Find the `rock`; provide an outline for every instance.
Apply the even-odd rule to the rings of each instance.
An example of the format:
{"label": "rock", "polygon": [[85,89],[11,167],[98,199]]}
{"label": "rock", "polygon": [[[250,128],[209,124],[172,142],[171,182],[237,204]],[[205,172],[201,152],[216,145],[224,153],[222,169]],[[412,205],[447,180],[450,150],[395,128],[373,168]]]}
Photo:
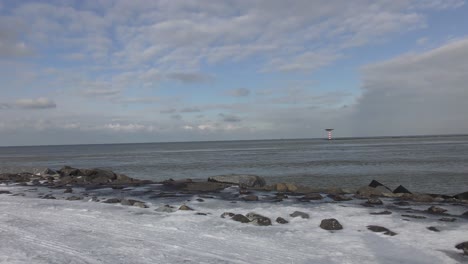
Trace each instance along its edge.
{"label": "rock", "polygon": [[232,217],[236,214],[229,212],[225,212],[219,217],[224,218],[228,217]]}
{"label": "rock", "polygon": [[241,214],[235,214],[231,219],[235,221],[237,221],[243,223],[249,223],[250,221],[247,217]]}
{"label": "rock", "polygon": [[412,200],[416,202],[423,202],[427,203],[434,202],[434,198],[432,196],[425,194],[413,194],[412,196]]}
{"label": "rock", "polygon": [[466,241],[461,243],[460,243],[455,246],[456,249],[463,250],[463,253],[466,255],[468,255],[468,241]]}
{"label": "rock", "polygon": [[288,191],[291,192],[295,192],[299,189],[298,188],[295,184],[288,183],[284,184],[286,185]]}
{"label": "rock", "polygon": [[205,216],[209,214],[206,213],[198,212],[194,214],[196,215],[200,215]]}
{"label": "rock", "polygon": [[439,232],[441,231],[437,228],[433,226],[430,226],[426,228],[429,230],[435,232]]}
{"label": "rock", "polygon": [[55,171],[49,168],[36,168],[34,169],[33,170],[33,174],[39,176],[46,176],[57,175],[59,174]]}
{"label": "rock", "polygon": [[299,211],[296,211],[291,214],[289,215],[292,217],[300,217],[304,219],[308,219],[310,217],[309,214]]}
{"label": "rock", "polygon": [[275,187],[275,190],[279,192],[287,192],[288,190],[288,188],[286,184],[282,183],[277,183]]}
{"label": "rock", "polygon": [[375,205],[383,205],[383,203],[380,199],[376,198],[369,198],[366,202],[366,204]]}
{"label": "rock", "polygon": [[245,201],[258,201],[258,196],[254,195],[246,195],[248,196],[244,196],[241,198]]}
{"label": "rock", "polygon": [[368,227],[367,225],[368,230],[375,232],[380,232],[378,233],[384,232],[385,235],[394,236],[396,235],[396,233],[384,227],[373,225],[369,225]]}
{"label": "rock", "polygon": [[339,222],[339,221],[333,218],[329,218],[331,219],[326,219],[322,220],[320,226],[322,229],[329,230],[339,230],[343,229],[342,225]]}
{"label": "rock", "polygon": [[448,222],[455,222],[456,220],[456,218],[444,217],[442,218],[440,218],[439,221]]}
{"label": "rock", "polygon": [[383,184],[375,180],[372,180],[369,184],[368,186],[374,188],[376,188],[380,186],[384,186]]}
{"label": "rock", "polygon": [[425,216],[413,215],[403,214],[400,216],[405,217],[417,219],[423,219],[427,218]]}
{"label": "rock", "polygon": [[15,174],[9,173],[1,173],[0,176],[0,182],[6,182],[25,183],[31,181],[31,179],[34,175],[30,173],[19,173]]}
{"label": "rock", "polygon": [[194,210],[192,208],[186,205],[181,205],[183,206],[180,206],[178,210]]}
{"label": "rock", "polygon": [[468,211],[467,211],[461,215],[462,217],[467,218],[468,218]]}
{"label": "rock", "polygon": [[442,214],[446,212],[447,210],[440,207],[434,206],[432,206],[428,208],[427,211],[428,212],[432,214]]}
{"label": "rock", "polygon": [[77,196],[70,196],[72,197],[67,197],[66,200],[72,201],[81,200],[84,198]]}
{"label": "rock", "polygon": [[393,193],[404,193],[411,194],[411,192],[407,189],[401,185],[399,185],[394,191],[393,189]]}
{"label": "rock", "polygon": [[11,194],[11,192],[6,190],[0,190],[0,194]]}
{"label": "rock", "polygon": [[251,212],[252,213],[248,213],[246,216],[250,221],[252,223],[256,225],[263,226],[267,226],[272,225],[271,221],[269,218],[262,215]]}
{"label": "rock", "polygon": [[218,192],[223,190],[227,187],[229,186],[229,185],[225,183],[211,182],[187,182],[184,187],[181,187],[183,190],[191,192]]}
{"label": "rock", "polygon": [[364,187],[359,188],[356,193],[357,194],[364,198],[368,198],[372,196],[382,196],[382,192],[383,193],[380,189],[377,189],[372,187],[366,186],[362,186]]}
{"label": "rock", "polygon": [[406,206],[410,205],[410,203],[406,201],[397,201],[399,202],[395,202],[394,204],[400,206]]}
{"label": "rock", "polygon": [[285,224],[290,223],[288,221],[281,217],[278,217],[276,220],[277,223],[281,224]]}
{"label": "rock", "polygon": [[155,210],[155,211],[162,212],[171,213],[176,211],[175,207],[168,205],[163,205],[165,206],[161,206],[156,209]]}
{"label": "rock", "polygon": [[69,187],[70,188],[66,188],[64,191],[64,193],[73,193],[73,189]]}
{"label": "rock", "polygon": [[328,194],[327,197],[328,197],[335,201],[348,201],[353,200],[351,199],[353,198],[349,197],[343,195],[337,194]]}
{"label": "rock", "polygon": [[196,201],[200,202],[204,202],[204,199],[200,198],[197,198]]}
{"label": "rock", "polygon": [[113,204],[116,203],[120,203],[122,200],[118,198],[108,198],[110,199],[106,199],[106,200],[102,202],[105,203]]}
{"label": "rock", "polygon": [[456,195],[454,195],[455,198],[461,200],[468,200],[468,192],[463,192],[465,193],[460,193]]}
{"label": "rock", "polygon": [[305,194],[301,199],[310,200],[319,200],[323,199],[322,195],[318,193],[307,193],[309,194]]}
{"label": "rock", "polygon": [[233,184],[246,187],[263,187],[266,185],[266,181],[262,177],[255,175],[239,175],[234,174],[230,175],[224,175],[209,177],[207,181]]}
{"label": "rock", "polygon": [[79,170],[79,169],[68,166],[63,166],[58,172],[60,175],[60,177],[69,176],[79,176],[84,174]]}
{"label": "rock", "polygon": [[43,196],[42,199],[56,199],[56,197],[55,197],[50,194],[47,194]]}
{"label": "rock", "polygon": [[389,215],[393,213],[390,211],[384,210],[386,211],[376,212],[372,212],[369,214],[374,215]]}
{"label": "rock", "polygon": [[148,204],[147,206],[146,203],[137,201],[133,203],[133,206],[141,208],[148,208]]}

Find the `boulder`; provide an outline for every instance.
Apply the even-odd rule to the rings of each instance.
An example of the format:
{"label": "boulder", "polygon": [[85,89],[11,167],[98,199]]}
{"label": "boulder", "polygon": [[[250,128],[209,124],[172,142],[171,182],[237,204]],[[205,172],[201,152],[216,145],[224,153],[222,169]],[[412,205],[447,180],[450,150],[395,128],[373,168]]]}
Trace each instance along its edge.
{"label": "boulder", "polygon": [[133,206],[141,208],[148,208],[148,204],[147,206],[146,203],[138,201],[136,202],[134,202]]}
{"label": "boulder", "polygon": [[183,190],[191,192],[218,192],[224,190],[228,185],[224,183],[212,182],[186,182],[184,187],[182,187]]}
{"label": "boulder", "polygon": [[468,255],[468,241],[467,241],[460,243],[455,246],[456,249],[463,250],[464,255]]}
{"label": "boulder", "polygon": [[288,190],[288,188],[286,184],[282,183],[277,183],[275,187],[275,190],[279,192],[287,192]]}
{"label": "boulder", "polygon": [[368,198],[372,196],[382,196],[382,192],[383,193],[381,189],[377,189],[372,187],[366,186],[362,186],[364,187],[359,188],[356,193],[357,194],[364,198]]}
{"label": "boulder", "polygon": [[427,211],[428,212],[432,214],[442,214],[446,212],[447,210],[443,208],[435,206],[432,206],[428,208]]}
{"label": "boulder", "polygon": [[285,224],[290,223],[288,221],[281,217],[278,217],[276,220],[277,223],[281,224]]}
{"label": "boulder", "polygon": [[116,198],[108,198],[110,199],[106,199],[103,203],[108,203],[110,204],[119,203],[123,200],[122,199]]}
{"label": "boulder", "polygon": [[50,194],[47,194],[43,196],[42,199],[56,199],[56,197],[54,197],[54,196]]}
{"label": "boulder", "polygon": [[320,228],[327,230],[333,231],[331,230],[339,230],[343,229],[343,227],[339,222],[339,221],[333,218],[329,218],[331,219],[324,219],[321,221]]}
{"label": "boulder", "polygon": [[183,206],[180,206],[178,210],[188,210],[192,211],[193,209],[190,207],[186,205],[181,205]]}
{"label": "boulder", "polygon": [[69,187],[65,189],[64,192],[65,193],[73,193],[73,189],[70,187]]}
{"label": "boulder", "polygon": [[430,226],[426,228],[429,230],[435,232],[439,232],[441,231],[437,228],[433,226]]}
{"label": "boulder", "polygon": [[236,214],[229,212],[224,212],[220,217],[222,218],[231,217],[231,218]]}
{"label": "boulder", "polygon": [[392,192],[396,194],[397,193],[406,193],[411,194],[411,192],[407,189],[401,185],[400,185]]}
{"label": "boulder", "polygon": [[369,198],[366,202],[366,204],[373,205],[383,205],[383,203],[380,199],[376,198]]}
{"label": "boulder", "polygon": [[309,214],[299,211],[296,211],[291,214],[289,215],[292,217],[300,217],[304,219],[308,219],[310,217]]}
{"label": "boulder", "polygon": [[434,202],[434,198],[432,196],[425,194],[413,194],[412,196],[412,200],[416,202],[420,202],[427,203]]}
{"label": "boulder", "polygon": [[284,184],[286,185],[288,192],[295,192],[299,189],[298,188],[295,184],[288,183]]}
{"label": "boulder", "polygon": [[33,174],[39,176],[50,176],[57,175],[59,174],[55,171],[49,168],[34,168],[33,170]]}
{"label": "boulder", "polygon": [[468,211],[464,212],[461,216],[465,218],[468,218]]}
{"label": "boulder", "polygon": [[246,187],[263,187],[266,185],[266,181],[262,177],[255,175],[239,175],[233,174],[231,175],[225,175],[213,176],[208,178],[208,181],[213,182],[227,183],[241,186]]}
{"label": "boulder", "polygon": [[370,225],[366,227],[368,228],[368,230],[379,233],[384,232],[385,235],[394,236],[396,235],[396,233],[391,231],[388,229],[384,227],[374,225]]}
{"label": "boulder", "polygon": [[172,206],[168,205],[163,205],[165,206],[161,206],[156,209],[155,210],[155,211],[160,212],[162,212],[171,213],[176,211],[176,208]]}
{"label": "boulder", "polygon": [[31,179],[34,175],[30,173],[19,173],[15,174],[9,173],[4,173],[0,174],[0,182],[10,182],[23,183],[31,181]]}
{"label": "boulder", "polygon": [[11,194],[11,192],[7,190],[0,190],[0,194]]}
{"label": "boulder", "polygon": [[79,169],[68,166],[64,166],[60,170],[56,171],[60,174],[60,177],[69,176],[78,176],[83,175],[82,171],[79,170]]}
{"label": "boulder", "polygon": [[235,221],[237,221],[243,223],[249,223],[250,221],[247,217],[241,214],[235,214],[231,219]]}
{"label": "boulder", "polygon": [[454,195],[455,198],[461,200],[468,200],[468,192],[464,192],[462,193],[461,193]]}
{"label": "boulder", "polygon": [[440,218],[439,221],[448,222],[455,222],[456,220],[456,218],[446,217],[442,217],[444,218]]}
{"label": "boulder", "polygon": [[252,223],[256,225],[263,226],[267,226],[272,225],[271,221],[269,218],[262,215],[251,212],[252,213],[248,213],[246,216],[250,221]]}
{"label": "boulder", "polygon": [[244,196],[241,198],[245,201],[258,201],[258,199],[259,201],[258,196],[254,195],[247,195],[245,196]]}
{"label": "boulder", "polygon": [[328,197],[335,201],[349,201],[353,199],[350,197],[338,194],[328,194],[327,197]]}
{"label": "boulder", "polygon": [[305,194],[301,199],[308,200],[319,200],[323,199],[322,195],[319,193],[307,193],[309,194]]}
{"label": "boulder", "polygon": [[427,218],[425,216],[415,215],[403,214],[400,216],[405,217],[416,219],[423,219]]}

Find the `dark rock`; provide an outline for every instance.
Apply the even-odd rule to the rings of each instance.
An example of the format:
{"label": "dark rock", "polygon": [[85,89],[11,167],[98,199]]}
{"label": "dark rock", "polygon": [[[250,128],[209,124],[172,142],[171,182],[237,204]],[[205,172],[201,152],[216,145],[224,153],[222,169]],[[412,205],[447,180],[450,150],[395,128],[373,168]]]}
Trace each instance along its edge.
{"label": "dark rock", "polygon": [[216,182],[232,184],[241,186],[246,187],[263,187],[267,184],[266,183],[265,179],[259,176],[255,175],[239,175],[234,174],[230,175],[226,175],[214,176],[208,178],[208,181],[212,182]]}
{"label": "dark rock", "polygon": [[463,192],[465,193],[460,193],[456,195],[454,195],[455,198],[461,200],[468,200],[468,192]]}
{"label": "dark rock", "polygon": [[455,249],[463,250],[464,254],[467,255],[468,255],[468,241],[467,241],[460,243],[455,246],[457,248]]}
{"label": "dark rock", "polygon": [[11,194],[11,192],[6,190],[0,190],[0,194]]}
{"label": "dark rock", "polygon": [[320,226],[322,229],[329,230],[339,230],[343,229],[342,225],[339,222],[339,221],[333,218],[329,219],[326,219],[322,220]]}
{"label": "dark rock", "polygon": [[155,209],[155,211],[162,212],[171,213],[176,211],[176,208],[172,206],[168,205],[163,205],[165,206],[157,207],[159,208]]}
{"label": "dark rock", "polygon": [[288,221],[281,217],[278,217],[276,220],[277,223],[281,224],[285,224],[290,223]]}
{"label": "dark rock", "polygon": [[214,182],[187,182],[184,187],[182,187],[183,190],[191,192],[218,192],[223,190],[230,185],[227,185],[229,184]]}
{"label": "dark rock", "polygon": [[68,176],[79,176],[83,174],[79,169],[68,166],[64,166],[57,172],[59,173],[61,177]]}
{"label": "dark rock", "polygon": [[380,199],[376,198],[369,198],[366,202],[366,204],[375,205],[383,205],[383,203]]}
{"label": "dark rock", "polygon": [[252,194],[252,191],[244,189],[240,189],[239,192],[239,194],[243,195],[247,195]]}
{"label": "dark rock", "polygon": [[351,197],[343,196],[345,195],[335,194],[337,195],[333,194],[328,194],[327,197],[328,197],[335,201],[349,201],[353,199]]}
{"label": "dark rock", "polygon": [[249,223],[250,221],[247,217],[241,214],[238,214],[234,215],[231,219],[235,221],[237,221],[243,223]]}
{"label": "dark rock", "polygon": [[225,212],[219,217],[224,218],[228,217],[232,217],[236,214],[229,212]]}
{"label": "dark rock", "polygon": [[252,213],[248,213],[246,216],[250,221],[252,223],[256,225],[263,226],[267,226],[272,225],[271,221],[269,218],[259,214],[254,213],[250,212]]}
{"label": "dark rock", "polygon": [[462,217],[467,218],[468,218],[468,211],[467,211],[461,215]]}
{"label": "dark rock", "polygon": [[50,194],[47,194],[43,196],[42,199],[56,199],[56,197],[55,197]]}
{"label": "dark rock", "polygon": [[308,219],[310,217],[309,214],[299,211],[296,211],[291,214],[289,215],[292,217],[300,217],[304,219]]}
{"label": "dark rock", "polygon": [[404,214],[400,216],[405,217],[417,219],[424,219],[427,217],[418,215],[412,215]]}
{"label": "dark rock", "polygon": [[396,234],[395,232],[391,231],[388,229],[384,227],[374,225],[370,225],[366,227],[368,228],[368,230],[379,233],[384,232],[384,235],[395,236]]}
{"label": "dark rock", "polygon": [[49,168],[36,168],[33,170],[33,174],[36,175],[43,176],[55,175],[59,174],[55,171]]}
{"label": "dark rock", "polygon": [[441,231],[437,228],[433,226],[430,226],[426,228],[429,230],[435,232],[439,232]]}
{"label": "dark rock", "polygon": [[456,220],[456,218],[444,217],[442,218],[440,218],[439,221],[448,222],[455,222]]}
{"label": "dark rock", "polygon": [[197,198],[196,201],[200,202],[204,202],[205,201],[201,198]]}
{"label": "dark rock", "polygon": [[276,191],[281,192],[287,192],[288,190],[288,188],[286,184],[284,183],[277,183],[274,188]]}
{"label": "dark rock", "polygon": [[412,194],[412,200],[418,202],[422,202],[427,203],[434,202],[434,197],[431,196],[426,194]]}
{"label": "dark rock", "polygon": [[147,206],[146,203],[138,201],[137,201],[133,203],[133,206],[141,208],[148,208],[148,204]]}
{"label": "dark rock", "polygon": [[6,182],[25,183],[31,181],[31,177],[35,176],[34,175],[30,173],[19,173],[15,174],[9,173],[1,173],[0,176],[0,182]]}
{"label": "dark rock", "polygon": [[65,193],[73,193],[73,189],[71,188],[66,188],[64,192]]}
{"label": "dark rock", "polygon": [[442,214],[446,212],[447,210],[436,206],[432,206],[428,208],[427,211],[428,212],[432,214]]}
{"label": "dark rock", "polygon": [[248,195],[241,198],[245,201],[258,201],[258,196],[254,195]]}
{"label": "dark rock", "polygon": [[395,193],[404,193],[411,194],[411,192],[407,189],[401,185],[400,185],[392,192]]}
{"label": "dark rock", "polygon": [[375,180],[372,180],[369,184],[368,186],[374,188],[381,186],[386,186],[381,183]]}
{"label": "dark rock", "polygon": [[108,198],[110,199],[106,199],[106,200],[102,202],[105,203],[113,204],[116,203],[120,203],[122,200],[118,198]]}
{"label": "dark rock", "polygon": [[70,196],[72,197],[67,197],[66,200],[72,201],[81,200],[84,198],[77,196]]}
{"label": "dark rock", "polygon": [[181,205],[183,206],[180,206],[178,210],[194,210],[192,208],[186,205]]}
{"label": "dark rock", "polygon": [[209,214],[206,213],[198,212],[194,214],[196,215],[200,215],[205,216]]}
{"label": "dark rock", "polygon": [[308,200],[319,200],[323,199],[322,195],[318,193],[307,193],[309,194],[305,194],[302,198],[299,199]]}
{"label": "dark rock", "polygon": [[393,213],[390,211],[384,210],[386,211],[376,212],[372,212],[369,214],[374,215],[389,215]]}
{"label": "dark rock", "polygon": [[406,201],[397,201],[399,202],[395,202],[394,204],[400,206],[406,206],[410,205],[410,203]]}
{"label": "dark rock", "polygon": [[[383,196],[384,191],[385,192],[388,193],[392,193],[383,187],[379,187],[376,188],[368,186],[364,186],[360,188],[359,188],[356,193],[360,198],[367,198],[375,196]],[[382,189],[383,188],[383,191]]]}

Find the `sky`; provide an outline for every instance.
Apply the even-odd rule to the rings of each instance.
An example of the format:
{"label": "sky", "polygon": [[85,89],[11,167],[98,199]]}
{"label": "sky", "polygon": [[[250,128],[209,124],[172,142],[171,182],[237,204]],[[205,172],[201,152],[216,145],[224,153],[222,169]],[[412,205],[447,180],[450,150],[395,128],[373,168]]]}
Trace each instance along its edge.
{"label": "sky", "polygon": [[158,1],[130,0],[23,1],[0,0],[0,145],[32,145],[222,140],[326,137],[325,128],[335,128],[334,137],[452,134],[468,134],[468,4],[462,0],[357,0],[353,1],[315,0],[162,0]]}

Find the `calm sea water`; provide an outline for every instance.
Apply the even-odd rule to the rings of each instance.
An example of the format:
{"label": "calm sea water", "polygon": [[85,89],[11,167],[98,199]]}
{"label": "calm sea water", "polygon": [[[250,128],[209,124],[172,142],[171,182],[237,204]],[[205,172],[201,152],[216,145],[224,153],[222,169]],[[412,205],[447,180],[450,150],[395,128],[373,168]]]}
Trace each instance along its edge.
{"label": "calm sea water", "polygon": [[392,188],[402,184],[411,190],[426,192],[453,193],[468,191],[468,136],[432,136],[427,137],[374,138],[346,139],[328,141],[320,139],[201,142],[130,144],[24,147],[0,147],[0,172],[26,170],[36,167],[48,167],[57,169],[64,165],[85,168],[96,167],[107,168],[136,178],[156,180],[187,178],[206,178],[213,175],[240,173],[254,174],[266,177],[268,182],[292,182],[320,187],[340,186],[357,187],[367,184],[371,179],[376,179]]}

